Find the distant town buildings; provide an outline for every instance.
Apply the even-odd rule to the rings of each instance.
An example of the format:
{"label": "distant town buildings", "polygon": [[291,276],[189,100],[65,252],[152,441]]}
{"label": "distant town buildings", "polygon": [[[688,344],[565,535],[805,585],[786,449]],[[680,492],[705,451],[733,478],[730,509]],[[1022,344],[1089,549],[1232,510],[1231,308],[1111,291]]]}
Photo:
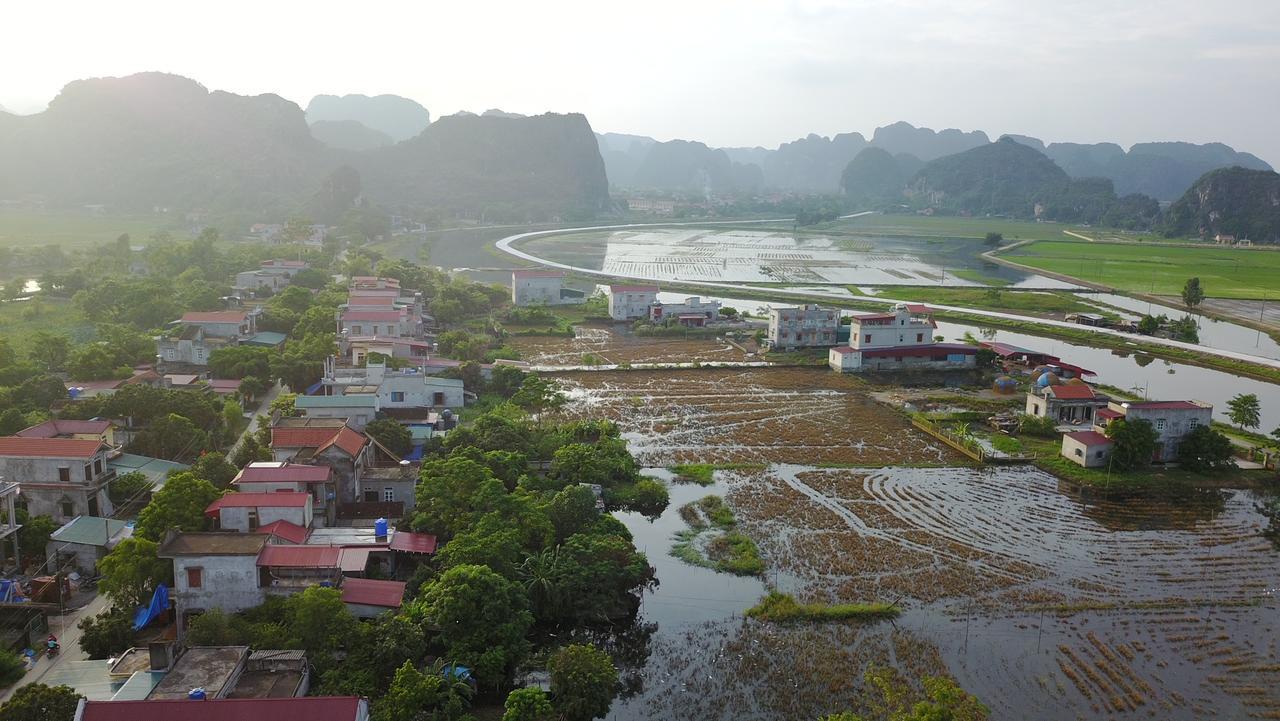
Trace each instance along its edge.
{"label": "distant town buildings", "polygon": [[308,267],[307,262],[276,259],[262,261],[260,268],[236,273],[233,289],[240,297],[252,297],[261,293],[265,290],[272,294],[276,293],[288,286],[297,272]]}
{"label": "distant town buildings", "polygon": [[156,337],[157,354],[161,364],[206,367],[213,351],[223,347],[234,346],[255,336],[257,313],[242,310],[207,312],[189,312],[170,324],[173,328],[168,334]]}
{"label": "distant town buildings", "polygon": [[649,305],[648,314],[648,319],[655,324],[660,324],[672,319],[680,325],[692,327],[701,327],[718,319],[721,306],[719,301],[709,300],[705,301],[698,296],[688,297],[681,303],[664,303],[657,301]]}

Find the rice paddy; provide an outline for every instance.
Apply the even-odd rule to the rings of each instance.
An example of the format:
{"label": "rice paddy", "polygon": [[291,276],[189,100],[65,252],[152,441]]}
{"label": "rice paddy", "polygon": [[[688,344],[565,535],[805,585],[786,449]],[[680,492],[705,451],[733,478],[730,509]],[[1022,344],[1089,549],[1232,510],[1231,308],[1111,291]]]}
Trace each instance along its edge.
{"label": "rice paddy", "polygon": [[588,326],[575,326],[573,339],[557,336],[514,336],[508,339],[507,344],[519,350],[523,359],[535,366],[629,365],[646,363],[739,362],[760,359],[750,357],[741,346],[713,338],[642,337],[608,328]]}

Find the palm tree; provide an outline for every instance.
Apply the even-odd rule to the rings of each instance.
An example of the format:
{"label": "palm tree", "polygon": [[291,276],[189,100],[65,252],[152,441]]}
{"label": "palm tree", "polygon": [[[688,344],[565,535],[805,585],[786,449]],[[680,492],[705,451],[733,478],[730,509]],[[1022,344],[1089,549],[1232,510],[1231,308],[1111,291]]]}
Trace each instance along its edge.
{"label": "palm tree", "polygon": [[519,569],[521,584],[527,593],[536,616],[539,609],[554,608],[559,599],[560,593],[558,582],[560,570],[559,546],[555,546],[526,557]]}

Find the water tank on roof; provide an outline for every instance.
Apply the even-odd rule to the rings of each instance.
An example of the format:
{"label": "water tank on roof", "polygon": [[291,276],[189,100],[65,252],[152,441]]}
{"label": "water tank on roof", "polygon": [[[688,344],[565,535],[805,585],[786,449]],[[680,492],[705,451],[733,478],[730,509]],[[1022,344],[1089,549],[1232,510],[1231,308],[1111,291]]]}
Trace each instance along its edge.
{"label": "water tank on roof", "polygon": [[198,687],[190,690],[187,695],[189,700],[197,700],[201,701],[206,700],[207,696],[206,691],[202,688]]}
{"label": "water tank on roof", "polygon": [[383,518],[378,518],[375,522],[374,528],[376,537],[382,538],[387,536],[389,527],[387,519]]}
{"label": "water tank on roof", "polygon": [[1052,385],[1061,385],[1061,379],[1053,373],[1049,372],[1044,372],[1036,381],[1036,385],[1041,388],[1042,388]]}

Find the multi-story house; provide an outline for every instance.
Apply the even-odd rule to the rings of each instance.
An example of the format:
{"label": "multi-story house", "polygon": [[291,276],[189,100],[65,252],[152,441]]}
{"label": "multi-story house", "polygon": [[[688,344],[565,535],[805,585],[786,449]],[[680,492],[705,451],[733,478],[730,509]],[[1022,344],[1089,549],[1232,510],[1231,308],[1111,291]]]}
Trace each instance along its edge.
{"label": "multi-story house", "polygon": [[836,346],[837,342],[840,318],[838,310],[807,304],[799,307],[771,309],[766,341],[770,348],[787,349]]}
{"label": "multi-story house", "polygon": [[158,357],[163,364],[182,364],[194,366],[207,366],[210,355],[219,348],[236,345],[242,340],[250,338],[256,334],[256,313],[240,310],[233,311],[189,312],[173,323],[174,329],[165,335],[156,338]]}
{"label": "multi-story house", "polygon": [[975,367],[978,347],[972,345],[936,342],[934,334],[937,327],[928,308],[921,305],[896,304],[890,313],[852,316],[849,331],[849,345],[832,348],[829,352],[829,366],[840,371],[929,369],[938,370]]}
{"label": "multi-story house", "polygon": [[649,307],[657,301],[658,287],[649,285],[611,285],[609,289],[608,304],[609,314],[613,320],[623,321],[649,318]]}
{"label": "multi-story house", "polygon": [[1111,401],[1105,409],[1097,411],[1095,423],[1099,431],[1115,420],[1121,418],[1128,420],[1147,420],[1159,437],[1153,457],[1154,462],[1168,462],[1176,459],[1178,447],[1183,437],[1198,427],[1211,425],[1213,409],[1212,405],[1192,400],[1172,401],[1135,401],[1129,402]]}
{"label": "multi-story house", "polygon": [[562,303],[562,293],[565,274],[563,271],[543,269],[521,269],[512,271],[511,286],[511,297],[513,305],[520,306],[545,305],[557,305]]}
{"label": "multi-story house", "polygon": [[53,438],[0,437],[0,477],[18,484],[23,502],[32,516],[48,515],[61,525],[81,515],[100,517],[110,516],[114,510],[107,492],[108,485],[117,475],[107,464],[107,455],[110,448],[100,439]]}

